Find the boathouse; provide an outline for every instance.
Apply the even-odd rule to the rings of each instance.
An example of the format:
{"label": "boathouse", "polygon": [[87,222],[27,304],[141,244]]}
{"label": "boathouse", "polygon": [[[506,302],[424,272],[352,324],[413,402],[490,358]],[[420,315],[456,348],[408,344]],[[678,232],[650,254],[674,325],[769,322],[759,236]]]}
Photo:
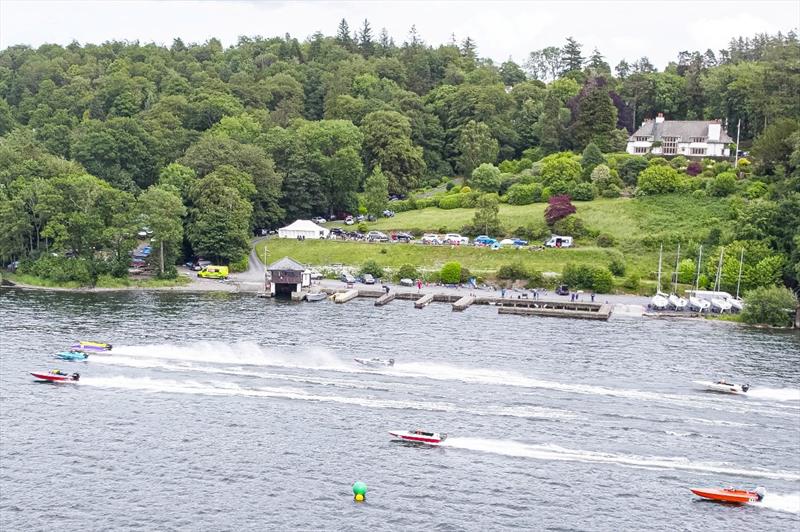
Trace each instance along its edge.
{"label": "boathouse", "polygon": [[310,286],[310,272],[306,271],[305,267],[287,256],[269,265],[266,269],[266,290],[269,296],[291,296],[291,292],[300,292],[302,288]]}

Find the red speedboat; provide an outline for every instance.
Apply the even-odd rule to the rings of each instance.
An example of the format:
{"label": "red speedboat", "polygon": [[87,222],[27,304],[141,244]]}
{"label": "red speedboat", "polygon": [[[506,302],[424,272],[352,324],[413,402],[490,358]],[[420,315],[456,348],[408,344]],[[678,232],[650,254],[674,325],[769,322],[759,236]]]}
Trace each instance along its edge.
{"label": "red speedboat", "polygon": [[741,503],[757,502],[762,500],[767,491],[762,487],[758,487],[752,491],[730,488],[689,488],[692,492],[699,496],[707,499],[725,502],[743,504]]}
{"label": "red speedboat", "polygon": [[30,372],[39,382],[54,382],[58,383],[63,382],[77,382],[80,378],[80,373],[75,373],[69,374],[59,370],[52,370],[47,373],[38,373]]}
{"label": "red speedboat", "polygon": [[429,444],[440,444],[447,438],[447,434],[431,432],[427,432],[420,430],[407,431],[401,430],[397,430],[395,431],[390,431],[389,434],[405,441]]}

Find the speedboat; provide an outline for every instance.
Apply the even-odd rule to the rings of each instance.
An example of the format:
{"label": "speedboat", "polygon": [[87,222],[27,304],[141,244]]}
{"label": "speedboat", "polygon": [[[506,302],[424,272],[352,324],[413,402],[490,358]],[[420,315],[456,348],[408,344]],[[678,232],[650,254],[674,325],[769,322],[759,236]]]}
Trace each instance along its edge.
{"label": "speedboat", "polygon": [[47,373],[38,373],[30,372],[39,382],[53,382],[57,383],[66,382],[77,382],[80,378],[80,373],[75,373],[69,374],[60,370],[55,369]]}
{"label": "speedboat", "polygon": [[385,359],[375,357],[370,359],[360,358],[353,358],[356,362],[362,365],[372,367],[379,367],[384,366],[389,367],[393,366],[395,362],[393,358]]}
{"label": "speedboat", "polygon": [[750,388],[750,384],[735,384],[727,382],[723,380],[722,380],[712,382],[708,381],[695,381],[710,390],[723,393],[738,394],[745,394]]}
{"label": "speedboat", "polygon": [[701,497],[707,499],[732,503],[740,503],[757,502],[762,500],[766,494],[766,489],[762,487],[758,487],[751,491],[731,488],[689,488],[692,492]]}
{"label": "speedboat", "polygon": [[418,430],[408,431],[400,430],[390,431],[389,434],[404,441],[408,441],[427,444],[440,444],[447,438],[447,434],[431,432],[427,432],[417,429]]}
{"label": "speedboat", "polygon": [[669,304],[669,300],[667,296],[661,292],[657,292],[651,299],[650,307],[656,310],[662,310],[667,309]]}
{"label": "speedboat", "polygon": [[307,293],[305,297],[306,301],[312,302],[327,299],[328,295],[327,293],[323,292],[319,292],[317,293]]}
{"label": "speedboat", "polygon": [[79,341],[71,346],[71,349],[77,351],[85,351],[94,352],[109,351],[112,349],[112,345],[107,343],[91,341]]}
{"label": "speedboat", "polygon": [[89,355],[88,353],[77,351],[68,351],[64,352],[61,352],[54,355],[55,358],[68,361],[82,361],[88,359]]}

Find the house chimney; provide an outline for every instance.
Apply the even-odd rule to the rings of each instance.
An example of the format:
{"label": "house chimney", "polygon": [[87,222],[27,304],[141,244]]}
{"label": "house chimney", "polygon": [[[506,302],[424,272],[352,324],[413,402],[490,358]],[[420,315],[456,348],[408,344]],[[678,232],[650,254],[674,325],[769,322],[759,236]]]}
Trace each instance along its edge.
{"label": "house chimney", "polygon": [[663,113],[658,113],[657,117],[656,118],[656,122],[657,124],[665,122],[664,121],[664,117]]}

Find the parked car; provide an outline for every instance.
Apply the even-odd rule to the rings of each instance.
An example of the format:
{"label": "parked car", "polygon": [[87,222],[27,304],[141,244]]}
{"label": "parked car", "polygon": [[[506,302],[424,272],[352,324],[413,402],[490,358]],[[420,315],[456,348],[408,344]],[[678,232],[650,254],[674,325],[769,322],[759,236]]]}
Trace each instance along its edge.
{"label": "parked car", "polygon": [[573,237],[569,236],[564,236],[552,235],[550,239],[543,244],[547,247],[556,248],[561,248],[572,247],[573,243]]}
{"label": "parked car", "polygon": [[498,243],[496,240],[485,235],[481,235],[475,238],[474,243],[477,246],[491,246]]}
{"label": "parked car", "polygon": [[12,262],[7,265],[7,271],[11,272],[15,272],[18,268],[21,262],[17,260]]}
{"label": "parked car", "polygon": [[500,241],[500,245],[514,246],[518,247],[523,246],[527,246],[528,242],[524,240],[516,238],[508,238]]}
{"label": "parked car", "polygon": [[362,282],[365,284],[375,284],[375,279],[371,274],[365,273],[362,278]]}
{"label": "parked car", "polygon": [[398,242],[401,242],[408,243],[412,240],[414,240],[414,236],[408,233],[402,232],[398,233],[394,233],[392,236],[392,239]]}
{"label": "parked car", "polygon": [[366,216],[362,214],[358,214],[355,218],[357,222],[362,222],[366,220]]}
{"label": "parked car", "polygon": [[443,243],[437,234],[424,234],[421,239],[421,242],[424,244],[439,245]]}
{"label": "parked car", "polygon": [[229,268],[226,266],[220,266],[210,265],[205,267],[204,267],[199,271],[197,275],[202,278],[221,279],[227,279],[229,274]]}
{"label": "parked car", "polygon": [[368,241],[372,241],[387,242],[389,241],[389,237],[385,234],[379,231],[370,231],[366,237]]}
{"label": "parked car", "polygon": [[568,285],[566,285],[562,284],[557,287],[555,291],[557,295],[566,295],[570,294]]}
{"label": "parked car", "polygon": [[401,279],[400,279],[399,283],[401,286],[410,287],[414,285],[414,281],[411,279],[407,278],[403,278]]}
{"label": "parked car", "polygon": [[349,216],[345,218],[344,223],[347,225],[353,225],[355,222],[352,216]]}
{"label": "parked car", "polygon": [[356,283],[356,279],[350,274],[345,272],[346,273],[342,273],[340,277],[340,281],[350,284]]}
{"label": "parked car", "polygon": [[391,217],[395,216],[395,212],[387,209],[382,212],[382,215],[385,217]]}
{"label": "parked car", "polygon": [[323,276],[318,270],[314,269],[310,269],[309,271],[310,279],[313,280],[319,280],[323,278]]}
{"label": "parked car", "polygon": [[310,220],[313,222],[317,224],[323,224],[327,223],[327,219],[323,217],[321,217],[317,216],[319,217],[314,217]]}
{"label": "parked car", "polygon": [[470,242],[468,237],[463,237],[459,234],[449,233],[444,236],[443,242],[447,244],[462,245],[466,245]]}
{"label": "parked car", "polygon": [[345,232],[339,227],[335,227],[330,230],[330,235],[339,236],[343,235]]}

